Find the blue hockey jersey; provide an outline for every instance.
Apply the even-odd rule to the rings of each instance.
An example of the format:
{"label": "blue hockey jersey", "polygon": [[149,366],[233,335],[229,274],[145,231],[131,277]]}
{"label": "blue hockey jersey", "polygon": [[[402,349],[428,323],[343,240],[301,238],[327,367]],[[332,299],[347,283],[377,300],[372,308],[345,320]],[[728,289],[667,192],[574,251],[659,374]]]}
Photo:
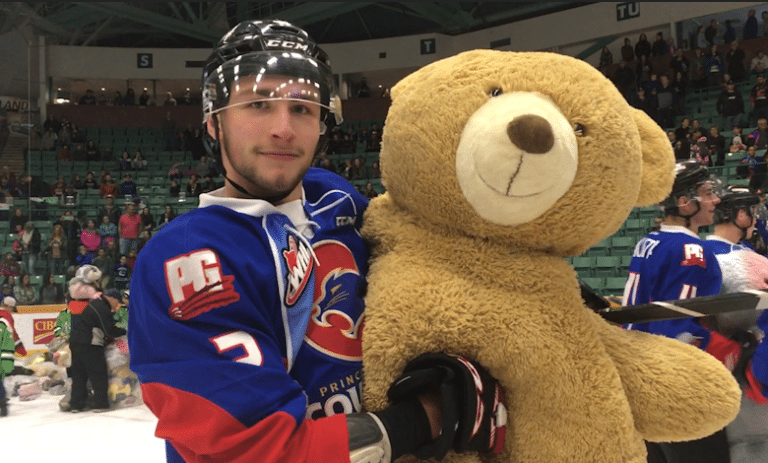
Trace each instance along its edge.
{"label": "blue hockey jersey", "polygon": [[316,461],[344,461],[349,460],[345,414],[360,410],[362,371],[361,339],[364,283],[369,253],[359,233],[367,200],[345,180],[325,170],[312,168],[303,179],[303,207],[309,222],[297,225],[266,201],[224,198],[215,193],[201,195],[199,208],[178,217],[161,229],[143,248],[137,259],[131,284],[128,336],[131,350],[131,368],[141,380],[144,400],[159,420],[156,435],[167,440],[167,461],[283,462]]}
{"label": "blue hockey jersey", "polygon": [[[719,294],[721,289],[722,275],[715,255],[704,247],[701,239],[685,227],[662,225],[660,230],[652,232],[637,243],[629,266],[629,274],[624,293],[624,305],[637,305],[655,301],[679,300]],[[712,338],[710,330],[701,325],[698,319],[688,318],[635,324],[628,326],[632,329],[684,340],[712,353],[716,343],[711,343]]]}

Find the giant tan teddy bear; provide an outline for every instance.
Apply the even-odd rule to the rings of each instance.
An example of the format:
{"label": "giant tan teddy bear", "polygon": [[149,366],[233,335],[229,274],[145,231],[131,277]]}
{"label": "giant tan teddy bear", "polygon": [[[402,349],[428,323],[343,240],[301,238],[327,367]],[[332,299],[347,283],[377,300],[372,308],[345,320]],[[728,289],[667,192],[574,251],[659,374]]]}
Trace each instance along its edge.
{"label": "giant tan teddy bear", "polygon": [[[683,342],[612,326],[583,304],[575,271],[563,257],[576,256],[619,229],[633,207],[659,203],[671,190],[675,160],[664,131],[643,113],[630,107],[610,81],[589,65],[573,58],[550,53],[474,50],[435,62],[406,77],[392,89],[392,102],[383,133],[381,164],[387,193],[371,201],[362,233],[373,244],[363,345],[365,406],[375,411],[387,405],[386,390],[410,359],[421,353],[438,351],[464,355],[485,366],[504,388],[508,422],[505,450],[494,461],[529,463],[646,462],[644,441],[678,441],[702,438],[724,427],[739,411],[740,390],[729,372],[713,357]],[[445,461],[475,462],[491,457],[450,453]]]}

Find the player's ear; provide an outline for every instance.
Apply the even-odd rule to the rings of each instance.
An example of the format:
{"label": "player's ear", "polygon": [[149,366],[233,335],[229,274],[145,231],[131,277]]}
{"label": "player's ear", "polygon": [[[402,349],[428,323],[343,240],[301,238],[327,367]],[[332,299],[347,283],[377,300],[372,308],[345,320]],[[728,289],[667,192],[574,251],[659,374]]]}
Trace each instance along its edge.
{"label": "player's ear", "polygon": [[216,136],[218,131],[216,125],[214,125],[218,123],[218,118],[212,115],[207,118],[206,125],[206,129],[209,135],[212,139],[217,140],[217,136]]}

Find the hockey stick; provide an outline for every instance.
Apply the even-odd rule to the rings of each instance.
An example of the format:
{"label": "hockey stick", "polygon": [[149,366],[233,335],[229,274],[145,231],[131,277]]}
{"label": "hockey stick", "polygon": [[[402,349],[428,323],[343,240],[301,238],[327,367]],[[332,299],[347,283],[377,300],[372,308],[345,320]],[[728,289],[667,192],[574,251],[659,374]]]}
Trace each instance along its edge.
{"label": "hockey stick", "polygon": [[597,311],[603,318],[610,322],[619,324],[638,323],[681,318],[698,317],[738,311],[768,309],[768,291],[756,290],[740,292],[682,300],[649,303],[635,306],[628,306],[616,308],[604,308]]}

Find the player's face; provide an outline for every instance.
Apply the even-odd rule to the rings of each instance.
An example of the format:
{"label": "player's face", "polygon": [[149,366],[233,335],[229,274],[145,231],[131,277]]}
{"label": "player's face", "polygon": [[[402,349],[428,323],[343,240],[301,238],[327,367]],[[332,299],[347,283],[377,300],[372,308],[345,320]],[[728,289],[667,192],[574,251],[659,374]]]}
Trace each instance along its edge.
{"label": "player's face", "polygon": [[720,199],[715,192],[712,183],[708,182],[697,187],[697,199],[701,209],[691,219],[691,224],[700,227],[710,226],[714,221],[714,217],[716,205],[720,202]]}
{"label": "player's face", "polygon": [[[253,78],[241,79],[238,86],[234,86],[228,107],[219,113],[219,134],[222,150],[222,160],[228,177],[256,196],[266,198],[288,194],[280,203],[301,198],[301,180],[311,164],[320,134],[320,107],[307,96],[316,93],[316,88],[304,83],[286,83],[285,78],[265,77],[259,82],[257,92],[253,90]],[[291,99],[268,99],[270,91],[278,91],[282,95],[291,95]],[[236,197],[244,197],[227,182],[227,193]],[[214,138],[213,118],[209,118],[209,131]]]}

